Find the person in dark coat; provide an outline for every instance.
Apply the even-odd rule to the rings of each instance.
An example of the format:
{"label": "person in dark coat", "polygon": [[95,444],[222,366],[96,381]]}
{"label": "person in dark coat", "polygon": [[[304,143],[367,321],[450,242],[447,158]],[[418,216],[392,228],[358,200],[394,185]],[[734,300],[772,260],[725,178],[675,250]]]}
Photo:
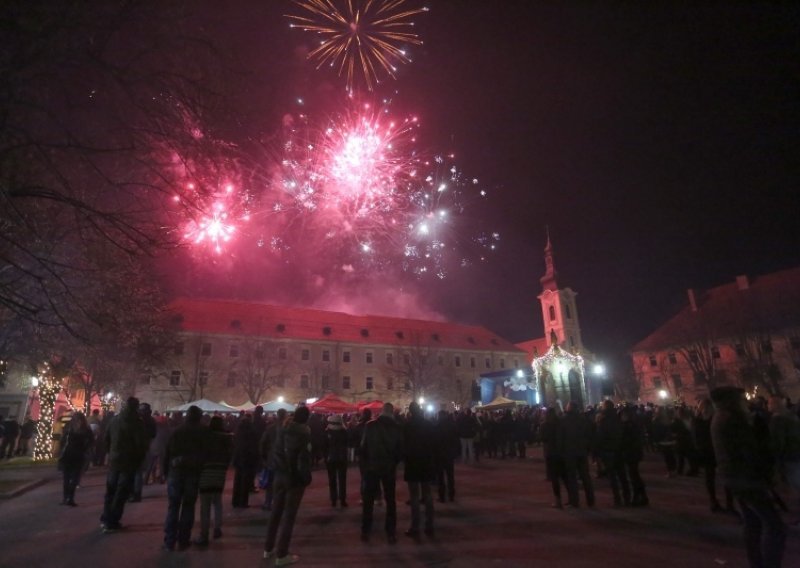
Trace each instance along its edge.
{"label": "person in dark coat", "polygon": [[30,442],[31,439],[35,433],[37,428],[36,423],[29,416],[23,424],[21,428],[19,441],[16,453],[17,456],[24,456],[28,455]]}
{"label": "person in dark coat", "polygon": [[588,457],[592,442],[592,427],[587,418],[581,414],[578,405],[573,402],[569,402],[566,407],[566,411],[559,424],[559,441],[561,445],[561,452],[564,462],[568,493],[568,505],[572,507],[579,507],[578,480],[579,476],[584,489],[587,506],[594,507],[595,501],[594,489],[589,471],[589,464]]}
{"label": "person in dark coat", "polygon": [[8,459],[12,458],[17,445],[17,439],[20,433],[20,424],[14,419],[9,417],[9,418],[2,422],[3,432],[0,436],[0,458],[4,457]]}
{"label": "person in dark coat", "polygon": [[[619,452],[620,474],[624,502],[633,506],[646,506],[650,503],[646,493],[646,487],[639,470],[639,466],[644,454],[644,430],[633,407],[626,406],[619,413],[621,424],[621,434]],[[631,498],[630,493],[631,489],[633,493]]]}
{"label": "person in dark coat", "polygon": [[598,414],[596,422],[595,447],[603,468],[610,483],[613,495],[614,503],[617,507],[630,504],[630,489],[627,483],[627,478],[621,473],[622,463],[620,449],[622,433],[622,425],[611,400],[607,400],[603,403],[601,412]]}
{"label": "person in dark coat", "polygon": [[184,423],[173,432],[168,442],[163,462],[163,469],[167,477],[168,509],[164,529],[164,549],[173,550],[177,544],[178,550],[184,550],[191,545],[191,531],[194,523],[195,507],[198,494],[200,473],[203,465],[204,445],[207,440],[207,430],[202,424],[202,410],[194,404],[188,408]]}
{"label": "person in dark coat", "polygon": [[302,406],[296,409],[293,417],[278,433],[275,452],[275,498],[268,525],[263,558],[268,559],[274,556],[276,567],[296,563],[300,558],[296,555],[288,553],[296,517],[306,488],[312,481],[311,465],[312,461],[311,450],[311,431],[307,424],[310,413],[308,407]]}
{"label": "person in dark coat", "polygon": [[324,447],[324,455],[327,467],[331,505],[336,508],[337,502],[343,507],[347,507],[347,464],[348,442],[348,433],[343,424],[342,416],[337,414],[330,417],[326,429],[326,437]]}
{"label": "person in dark coat", "polygon": [[75,498],[75,492],[80,482],[81,475],[87,462],[88,454],[94,443],[94,437],[84,414],[77,411],[71,418],[65,430],[63,439],[61,455],[59,459],[59,466],[63,475],[63,494],[62,505],[76,506]]}
{"label": "person in dark coat", "polygon": [[271,511],[274,495],[275,461],[275,453],[276,443],[279,432],[286,420],[287,412],[282,408],[277,411],[275,419],[268,425],[262,436],[260,444],[260,455],[265,472],[264,497],[264,502],[261,508],[267,511]]}
{"label": "person in dark coat", "polygon": [[463,463],[467,463],[471,460],[475,462],[479,461],[475,452],[474,441],[479,432],[479,422],[468,407],[459,416],[456,421],[459,436],[461,444],[461,458]]}
{"label": "person in dark coat", "polygon": [[455,422],[451,414],[442,409],[438,415],[438,421],[436,427],[439,450],[436,457],[437,478],[439,502],[443,503],[447,500],[453,502],[455,498],[454,462],[460,452],[460,441]]}
{"label": "person in dark coat", "polygon": [[213,535],[215,539],[222,538],[222,521],[223,517],[222,494],[224,490],[226,476],[232,457],[232,437],[224,428],[224,422],[221,416],[213,416],[210,421],[203,453],[203,463],[199,480],[200,512],[201,524],[200,535],[196,543],[201,546],[209,544],[209,535],[212,505],[214,510],[214,528]]}
{"label": "person in dark coat", "polygon": [[152,455],[150,451],[151,445],[157,434],[157,426],[155,420],[152,415],[150,404],[142,403],[139,410],[144,425],[148,440],[148,450],[142,464],[136,473],[134,483],[133,493],[129,500],[131,502],[141,502],[142,498],[142,492],[146,477],[151,468]]}
{"label": "person in dark coat", "polygon": [[232,504],[233,508],[247,508],[249,504],[249,495],[251,491],[254,477],[258,466],[259,456],[258,451],[259,441],[250,416],[246,414],[239,422],[234,438],[233,453],[234,481],[233,485]]}
{"label": "person in dark coat", "polygon": [[418,538],[420,534],[420,502],[424,503],[425,511],[425,534],[431,538],[434,534],[434,508],[431,487],[436,478],[435,457],[438,453],[435,431],[433,426],[424,416],[422,409],[418,403],[412,402],[409,407],[409,413],[407,421],[403,428],[404,448],[404,479],[407,483],[410,497],[411,515],[411,527],[404,533],[409,537]]}
{"label": "person in dark coat", "polygon": [[726,512],[736,514],[733,495],[730,489],[725,486],[724,490],[726,499],[726,506],[724,510],[717,499],[716,484],[716,463],[711,433],[711,426],[714,410],[711,400],[707,398],[698,403],[697,411],[692,422],[692,431],[694,443],[696,449],[699,466],[704,468],[706,490],[709,498],[711,511],[715,513]]}
{"label": "person in dark coat", "polygon": [[126,502],[132,492],[135,474],[145,457],[149,443],[145,428],[138,411],[139,407],[139,399],[130,396],[119,415],[112,417],[105,432],[104,448],[106,448],[109,463],[103,512],[100,518],[102,530],[106,533],[115,532],[121,528],[120,522]]}
{"label": "person in dark coat", "polygon": [[715,406],[711,427],[711,432],[717,468],[724,485],[732,491],[739,505],[744,525],[744,536],[750,567],[779,567],[784,553],[787,529],[774,505],[769,490],[770,486],[768,475],[770,464],[763,462],[764,449],[760,447],[746,407],[743,390],[732,387],[721,387],[711,391],[711,398]]}
{"label": "person in dark coat", "polygon": [[386,505],[385,528],[388,542],[393,545],[396,541],[396,468],[402,458],[403,444],[402,431],[394,416],[394,406],[390,403],[385,403],[380,416],[366,424],[360,452],[360,456],[365,483],[362,513],[361,540],[369,541],[372,526],[374,503],[380,487],[382,487]]}
{"label": "person in dark coat", "polygon": [[567,480],[562,452],[562,445],[560,441],[560,420],[554,408],[547,408],[545,418],[539,429],[539,435],[542,443],[545,462],[547,479],[551,482],[552,491],[555,499],[553,507],[562,509],[561,486],[562,482],[565,488],[569,488]]}

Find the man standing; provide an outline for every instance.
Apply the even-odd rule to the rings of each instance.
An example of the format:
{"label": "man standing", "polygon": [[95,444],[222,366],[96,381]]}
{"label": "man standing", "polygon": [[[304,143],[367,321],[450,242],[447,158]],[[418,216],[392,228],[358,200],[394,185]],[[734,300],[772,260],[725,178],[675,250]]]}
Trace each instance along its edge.
{"label": "man standing", "polygon": [[145,484],[145,478],[151,468],[152,455],[150,451],[150,446],[152,445],[152,441],[156,436],[157,431],[155,421],[153,417],[150,405],[146,403],[142,403],[139,410],[148,440],[148,449],[144,460],[135,475],[133,493],[128,502],[141,502],[142,498],[143,485]]}
{"label": "man standing", "polygon": [[266,481],[264,489],[264,502],[261,509],[271,512],[274,494],[275,462],[275,456],[277,437],[286,419],[287,411],[282,408],[277,411],[274,421],[268,425],[263,434],[260,443],[260,454],[263,466],[266,472]]}
{"label": "man standing", "polygon": [[367,423],[361,445],[360,457],[364,474],[364,493],[362,515],[361,540],[365,541],[369,540],[372,525],[374,504],[379,488],[382,487],[386,505],[385,528],[389,544],[396,544],[396,468],[402,456],[402,432],[394,417],[394,406],[390,403],[385,403],[381,414],[378,418]]}
{"label": "man standing", "polygon": [[447,411],[441,409],[438,416],[437,431],[437,437],[439,448],[437,458],[437,474],[439,502],[443,503],[447,500],[453,502],[455,497],[454,474],[454,461],[460,451],[460,442],[454,419]]}
{"label": "man standing", "polygon": [[711,398],[716,408],[711,425],[711,433],[718,472],[725,486],[730,489],[739,504],[744,524],[744,535],[750,567],[780,567],[785,546],[786,528],[779,514],[776,510],[769,492],[768,472],[770,464],[766,463],[749,416],[742,390],[734,387],[721,387],[711,391]]}
{"label": "man standing", "polygon": [[111,420],[105,433],[104,445],[108,452],[109,462],[103,512],[100,518],[103,533],[115,532],[121,528],[120,522],[124,509],[125,503],[132,492],[135,474],[144,459],[149,442],[139,412],[139,399],[130,396],[121,412]]}
{"label": "man standing", "polygon": [[585,493],[587,507],[593,507],[595,503],[594,491],[589,470],[588,457],[591,444],[591,425],[586,417],[580,414],[578,406],[575,402],[569,402],[566,407],[566,411],[560,422],[559,439],[567,483],[568,497],[568,507],[579,507],[578,477],[580,477]]}
{"label": "man standing", "polygon": [[200,473],[202,469],[204,444],[207,440],[207,429],[201,425],[202,410],[193,404],[188,409],[184,423],[174,431],[168,442],[163,461],[163,470],[167,478],[168,508],[165,524],[164,549],[171,551],[177,546],[180,551],[189,548],[198,491]]}
{"label": "man standing", "polygon": [[420,534],[420,500],[425,504],[425,525],[424,532],[429,537],[434,537],[434,512],[431,485],[435,478],[434,458],[437,453],[435,433],[432,424],[426,420],[418,403],[412,402],[409,407],[409,417],[404,427],[404,458],[405,462],[404,477],[409,490],[412,522],[410,527],[405,534],[412,538],[418,538]]}
{"label": "man standing", "polygon": [[478,420],[467,407],[457,420],[458,435],[461,443],[461,458],[463,463],[468,463],[471,459],[474,463],[478,461],[475,451],[474,440],[478,433],[479,427]]}
{"label": "man standing", "polygon": [[278,431],[275,452],[275,483],[273,509],[269,520],[264,552],[264,559],[276,556],[275,565],[280,566],[293,564],[299,561],[299,556],[289,553],[289,546],[296,517],[305,489],[311,482],[311,433],[307,424],[310,412],[306,406],[296,408],[293,419]]}

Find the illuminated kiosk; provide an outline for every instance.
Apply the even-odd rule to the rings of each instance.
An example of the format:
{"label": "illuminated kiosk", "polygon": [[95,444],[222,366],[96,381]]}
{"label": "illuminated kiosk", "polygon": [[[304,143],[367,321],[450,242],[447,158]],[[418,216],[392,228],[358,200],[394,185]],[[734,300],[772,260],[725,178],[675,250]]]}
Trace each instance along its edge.
{"label": "illuminated kiosk", "polygon": [[559,406],[563,409],[569,401],[576,402],[582,409],[588,399],[583,356],[570,353],[560,347],[557,343],[553,342],[548,350],[543,356],[534,358],[532,364],[535,386],[542,404],[549,407]]}

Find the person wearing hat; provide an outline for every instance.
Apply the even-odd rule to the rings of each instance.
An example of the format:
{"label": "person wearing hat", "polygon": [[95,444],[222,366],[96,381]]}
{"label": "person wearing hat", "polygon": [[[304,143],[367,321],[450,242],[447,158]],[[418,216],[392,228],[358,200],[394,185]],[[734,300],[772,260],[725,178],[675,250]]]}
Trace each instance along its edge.
{"label": "person wearing hat", "polygon": [[334,414],[328,418],[325,441],[324,452],[327,466],[330,498],[332,507],[336,507],[337,501],[344,508],[348,506],[346,489],[347,483],[347,468],[348,434],[343,425],[343,417],[339,414]]}
{"label": "person wearing hat", "polygon": [[139,399],[130,396],[121,412],[111,420],[105,434],[104,443],[108,453],[109,461],[103,512],[100,518],[103,533],[115,532],[121,528],[120,522],[126,501],[132,493],[135,474],[145,457],[149,443],[144,424],[139,413]]}
{"label": "person wearing hat", "polygon": [[711,425],[711,433],[718,473],[725,487],[731,490],[740,507],[744,525],[744,535],[750,567],[777,567],[781,565],[786,539],[786,526],[774,506],[769,492],[768,463],[764,463],[764,454],[759,445],[747,408],[743,390],[735,387],[719,387],[710,392],[715,409]]}

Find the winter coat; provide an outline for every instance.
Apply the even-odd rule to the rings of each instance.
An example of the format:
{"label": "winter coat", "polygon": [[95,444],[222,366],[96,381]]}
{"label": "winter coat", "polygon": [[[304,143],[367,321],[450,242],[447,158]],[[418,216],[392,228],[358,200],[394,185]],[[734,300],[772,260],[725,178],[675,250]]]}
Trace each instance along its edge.
{"label": "winter coat", "polygon": [[329,425],[326,431],[326,436],[324,449],[325,457],[327,463],[346,463],[348,456],[348,432],[342,426],[336,425]]}
{"label": "winter coat", "polygon": [[546,421],[539,427],[539,434],[543,447],[544,458],[553,457],[560,457],[562,451],[560,436],[560,419],[556,419],[551,421]]}
{"label": "winter coat", "polygon": [[479,426],[477,418],[473,415],[462,414],[458,418],[456,422],[459,438],[473,438],[478,434]]}
{"label": "winter coat", "polygon": [[105,442],[109,457],[109,465],[111,469],[128,472],[135,472],[141,465],[147,452],[150,440],[147,435],[144,424],[138,412],[126,407],[118,415],[113,417],[109,423],[105,433]]}
{"label": "winter coat", "polygon": [[434,460],[437,453],[436,436],[434,426],[421,415],[412,417],[405,425],[403,429],[404,447],[404,480],[408,482],[432,482],[436,476],[436,472]]}
{"label": "winter coat", "polygon": [[613,410],[603,411],[596,423],[595,442],[596,450],[605,454],[615,454],[619,452],[622,435],[622,424],[617,414]]}
{"label": "winter coat", "polygon": [[714,413],[711,425],[711,433],[717,467],[717,472],[725,487],[733,490],[768,489],[768,474],[769,464],[763,463],[762,450],[759,446],[753,427],[748,421],[747,417],[743,412],[720,409]]}
{"label": "winter coat", "polygon": [[567,412],[560,420],[559,427],[559,436],[561,448],[561,456],[565,458],[588,457],[592,444],[592,425],[586,417],[580,414]]}
{"label": "winter coat", "polygon": [[260,455],[263,467],[269,470],[274,470],[275,448],[278,434],[282,425],[276,420],[266,428],[261,438],[260,445]]}
{"label": "winter coat", "polygon": [[59,460],[60,464],[67,467],[75,467],[83,465],[87,457],[87,453],[94,443],[94,437],[90,429],[84,430],[67,430],[62,447],[63,448]]}
{"label": "winter coat", "polygon": [[307,425],[290,422],[278,431],[275,452],[275,469],[277,474],[285,476],[291,486],[300,487],[308,486],[311,482],[312,477],[311,470],[311,431]]}
{"label": "winter coat", "polygon": [[644,454],[643,450],[644,446],[644,435],[643,428],[634,420],[628,420],[626,421],[621,421],[621,427],[619,451],[620,457],[627,463],[635,463],[640,462],[643,458]]}
{"label": "winter coat", "polygon": [[189,475],[199,475],[203,465],[204,457],[204,447],[208,437],[208,429],[199,422],[186,422],[172,433],[168,442],[163,459],[163,471],[165,476],[171,472]]}
{"label": "winter coat", "polygon": [[401,428],[393,418],[385,415],[381,415],[367,423],[365,427],[364,435],[361,446],[361,457],[363,470],[380,474],[391,474],[402,459],[403,445],[403,436]]}
{"label": "winter coat", "polygon": [[258,467],[259,455],[259,439],[255,430],[251,422],[245,420],[239,423],[233,441],[233,465],[235,468],[251,470],[255,471]]}
{"label": "winter coat", "polygon": [[232,458],[232,450],[233,442],[231,434],[223,431],[214,431],[208,430],[203,455],[203,463],[200,474],[199,487],[199,493],[221,493],[224,489],[226,474]]}
{"label": "winter coat", "polygon": [[450,414],[442,417],[436,426],[439,450],[438,455],[441,461],[454,460],[460,455],[461,446],[455,421]]}

